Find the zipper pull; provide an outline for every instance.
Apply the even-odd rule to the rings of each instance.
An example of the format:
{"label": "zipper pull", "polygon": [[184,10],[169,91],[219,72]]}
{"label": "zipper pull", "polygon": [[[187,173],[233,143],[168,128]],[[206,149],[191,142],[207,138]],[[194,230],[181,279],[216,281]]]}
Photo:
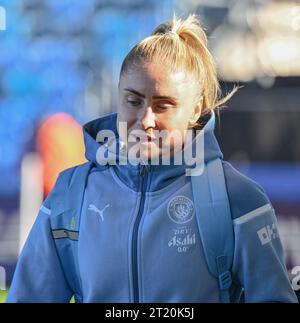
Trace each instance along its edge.
{"label": "zipper pull", "polygon": [[145,165],[141,165],[141,168],[140,173],[141,177],[144,177],[145,173],[145,170],[146,166]]}

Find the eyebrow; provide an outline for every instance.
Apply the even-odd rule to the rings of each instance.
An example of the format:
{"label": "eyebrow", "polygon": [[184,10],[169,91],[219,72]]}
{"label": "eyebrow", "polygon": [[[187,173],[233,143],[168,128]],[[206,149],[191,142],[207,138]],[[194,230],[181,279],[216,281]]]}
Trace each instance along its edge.
{"label": "eyebrow", "polygon": [[[152,96],[153,99],[166,99],[171,100],[177,103],[178,101],[177,99],[169,96]],[[129,88],[125,88],[124,91],[128,91],[133,93],[134,94],[143,98],[145,98],[145,96],[137,91]]]}

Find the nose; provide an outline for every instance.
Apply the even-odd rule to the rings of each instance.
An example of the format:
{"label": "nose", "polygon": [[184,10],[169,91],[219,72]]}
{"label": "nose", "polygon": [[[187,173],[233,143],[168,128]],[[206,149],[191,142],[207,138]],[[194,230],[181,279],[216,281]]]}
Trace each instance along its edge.
{"label": "nose", "polygon": [[143,109],[143,113],[141,117],[141,124],[142,126],[145,130],[149,128],[155,128],[155,113],[153,113],[153,111],[151,107],[146,107],[144,111]]}

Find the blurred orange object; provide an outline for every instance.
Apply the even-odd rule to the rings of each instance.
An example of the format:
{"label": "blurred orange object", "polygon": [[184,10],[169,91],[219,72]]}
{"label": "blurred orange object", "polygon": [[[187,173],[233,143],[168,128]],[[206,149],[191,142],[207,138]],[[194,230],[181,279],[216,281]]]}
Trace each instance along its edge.
{"label": "blurred orange object", "polygon": [[38,131],[37,140],[37,149],[41,156],[43,165],[43,178],[44,194],[45,196],[50,192],[54,185],[59,173],[65,169],[86,162],[85,155],[84,157],[85,150],[81,126],[77,123],[73,117],[65,113],[56,113],[45,120]]}

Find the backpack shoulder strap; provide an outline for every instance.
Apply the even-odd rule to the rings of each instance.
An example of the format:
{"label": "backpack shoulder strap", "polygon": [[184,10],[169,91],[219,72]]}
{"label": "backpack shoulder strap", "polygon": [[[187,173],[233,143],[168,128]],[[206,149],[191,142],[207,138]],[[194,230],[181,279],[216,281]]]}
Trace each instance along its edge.
{"label": "backpack shoulder strap", "polygon": [[193,195],[195,204],[196,216],[205,257],[208,268],[211,274],[218,279],[220,294],[220,298],[221,302],[230,302],[229,290],[232,284],[231,269],[233,260],[234,246],[234,237],[233,226],[227,192],[221,159],[217,158],[207,163],[202,174],[198,176],[192,176],[191,179]]}
{"label": "backpack shoulder strap", "polygon": [[65,211],[65,210],[77,208],[81,206],[82,199],[86,184],[87,177],[92,165],[91,161],[86,163],[70,168],[60,173],[56,182],[53,190],[51,193],[51,210],[57,214]]}
{"label": "backpack shoulder strap", "polygon": [[81,293],[81,284],[78,263],[78,244],[81,209],[88,175],[92,166],[91,162],[86,163],[61,172],[51,193],[51,215],[50,219],[51,223],[52,234],[62,266],[69,284],[74,292],[76,301],[81,301],[80,297]]}

